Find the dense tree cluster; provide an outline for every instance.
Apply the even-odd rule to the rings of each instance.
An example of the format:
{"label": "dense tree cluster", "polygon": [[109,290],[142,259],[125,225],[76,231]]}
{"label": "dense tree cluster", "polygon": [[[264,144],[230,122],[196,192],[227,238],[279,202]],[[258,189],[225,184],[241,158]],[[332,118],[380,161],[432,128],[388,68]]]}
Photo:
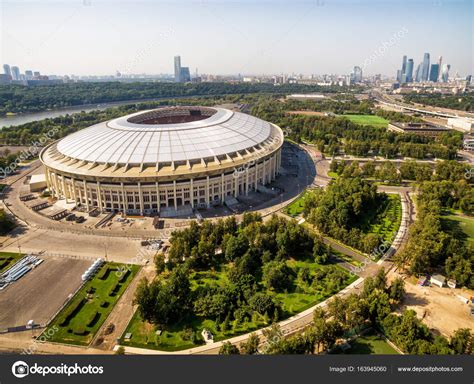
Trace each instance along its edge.
{"label": "dense tree cluster", "polygon": [[346,160],[333,160],[330,165],[330,170],[343,177],[356,177],[373,178],[384,181],[389,181],[390,183],[397,184],[404,180],[421,182],[426,181],[444,181],[455,182],[465,180],[468,169],[465,164],[453,160],[439,161],[434,165],[427,163],[422,163],[412,160],[405,161],[397,168],[394,163],[389,161],[381,162],[369,161],[360,165],[358,161]]}
{"label": "dense tree cluster", "polygon": [[382,209],[388,197],[383,193],[377,193],[377,187],[358,177],[349,178],[341,177],[332,181],[325,190],[321,189],[309,194],[305,200],[303,214],[311,224],[315,225],[319,231],[365,252],[369,253],[378,246],[382,239],[371,233],[365,234],[360,227],[366,218]]}
{"label": "dense tree cluster", "polygon": [[[416,135],[406,135],[389,131],[385,128],[366,125],[360,125],[352,122],[342,116],[314,116],[289,114],[286,112],[295,108],[295,104],[271,99],[265,99],[253,106],[252,113],[259,117],[272,122],[282,127],[289,137],[297,142],[305,141],[314,143],[323,152],[333,156],[341,153],[357,156],[382,156],[388,158],[394,158],[398,156],[409,157],[420,159],[427,158],[456,159],[457,149],[462,145],[462,135],[458,132],[450,132],[445,134],[436,141],[435,139]],[[358,105],[362,110],[371,105],[368,101],[347,103],[331,101],[320,104],[322,110],[326,107],[331,108],[331,103],[336,103],[338,108],[348,112],[345,108],[356,108],[352,103]],[[336,106],[332,106],[332,110],[336,110]],[[377,114],[383,113],[377,110]]]}
{"label": "dense tree cluster", "polygon": [[405,102],[421,104],[438,107],[445,108],[460,110],[465,111],[474,111],[474,93],[472,92],[465,95],[455,95],[431,94],[433,93],[427,94],[413,93],[405,95],[404,98]]}
{"label": "dense tree cluster", "polygon": [[287,84],[278,87],[268,83],[195,83],[191,84],[156,82],[86,82],[76,83],[34,86],[10,85],[0,85],[0,116],[9,113],[33,112],[72,106],[131,100],[141,100],[172,97],[179,97],[217,95],[261,93],[282,94],[300,92],[325,92],[330,93],[349,89],[338,87],[322,87],[315,85]]}
{"label": "dense tree cluster", "polygon": [[418,199],[417,220],[410,228],[408,241],[404,249],[397,256],[397,262],[414,274],[426,274],[443,267],[445,272],[448,277],[456,280],[458,285],[474,288],[474,276],[473,272],[474,254],[472,246],[466,244],[461,233],[450,230],[450,226],[443,220],[442,208],[455,208],[463,210],[470,214],[474,213],[474,188],[463,180],[457,182],[448,181],[428,182],[421,183],[419,187]]}
{"label": "dense tree cluster", "polygon": [[[173,233],[170,239],[171,246],[165,263],[164,254],[158,254],[155,259],[155,263],[159,277],[152,282],[142,281],[137,291],[135,301],[139,307],[140,314],[144,320],[165,326],[181,319],[196,317],[212,319],[225,331],[231,322],[242,323],[251,319],[256,315],[261,316],[269,321],[275,321],[282,315],[287,315],[275,299],[276,294],[292,291],[297,287],[305,286],[324,295],[329,295],[343,288],[347,283],[347,273],[333,265],[327,265],[312,272],[304,268],[291,268],[286,264],[290,258],[298,260],[309,259],[319,264],[327,262],[330,251],[320,238],[293,220],[289,221],[275,215],[263,224],[260,214],[245,213],[241,223],[237,223],[233,216],[215,222],[203,221],[200,225],[193,221],[189,227]],[[218,270],[226,269],[226,284],[202,284],[190,290],[190,274],[200,272]]]}
{"label": "dense tree cluster", "polygon": [[[416,354],[471,354],[472,350],[473,333],[468,329],[458,329],[449,340],[442,336],[433,336],[427,327],[416,316],[415,312],[411,310],[405,311],[400,315],[392,312],[402,301],[405,293],[404,282],[401,278],[395,278],[389,286],[383,268],[374,278],[368,277],[360,294],[352,294],[344,298],[336,296],[329,302],[326,310],[318,308],[314,311],[312,324],[302,333],[295,336],[286,337],[278,325],[274,324],[262,332],[267,341],[258,349],[263,354],[303,354],[318,353],[334,350],[337,340],[355,334],[368,327],[380,330],[405,353]],[[247,347],[241,346],[241,351],[248,354]],[[255,335],[252,340],[255,344]],[[255,353],[253,348],[251,353]]]}

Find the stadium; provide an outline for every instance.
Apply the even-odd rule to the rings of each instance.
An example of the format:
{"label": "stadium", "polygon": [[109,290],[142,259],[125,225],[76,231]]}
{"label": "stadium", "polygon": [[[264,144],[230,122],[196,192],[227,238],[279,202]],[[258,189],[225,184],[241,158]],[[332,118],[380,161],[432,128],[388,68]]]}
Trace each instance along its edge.
{"label": "stadium", "polygon": [[116,211],[137,215],[152,215],[165,211],[195,208],[206,208],[223,204],[273,181],[276,177],[281,163],[281,149],[283,142],[283,131],[275,125],[246,114],[216,107],[179,106],[143,111],[94,125],[69,135],[43,148],[40,158],[45,167],[46,182],[53,197],[73,202],[89,210],[97,208],[102,211]]}

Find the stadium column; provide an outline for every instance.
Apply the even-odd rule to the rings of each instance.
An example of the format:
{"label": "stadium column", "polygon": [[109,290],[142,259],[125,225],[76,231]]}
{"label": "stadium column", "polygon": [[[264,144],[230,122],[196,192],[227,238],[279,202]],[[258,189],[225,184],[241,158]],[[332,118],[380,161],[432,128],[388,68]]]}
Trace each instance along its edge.
{"label": "stadium column", "polygon": [[262,182],[263,180],[262,184],[265,185],[266,183],[266,159],[264,159],[263,162],[263,169]]}
{"label": "stadium column", "polygon": [[73,197],[75,203],[77,203],[77,196],[75,183],[75,179],[73,178],[71,178],[72,189],[72,193]]}
{"label": "stadium column", "polygon": [[221,203],[224,204],[225,198],[225,182],[224,173],[221,173]]}
{"label": "stadium column", "polygon": [[255,191],[257,191],[258,183],[258,162],[256,162],[255,167]]}
{"label": "stadium column", "polygon": [[140,214],[143,215],[144,215],[144,209],[143,198],[143,194],[140,181],[139,183],[138,181],[139,198],[140,210]]}
{"label": "stadium column", "polygon": [[102,201],[101,190],[100,186],[100,182],[97,182],[97,198],[99,210],[101,211],[103,210]]}
{"label": "stadium column", "polygon": [[155,184],[156,188],[157,200],[157,210],[158,214],[160,212],[160,208],[161,204],[160,199],[159,184],[157,181]]}
{"label": "stadium column", "polygon": [[247,165],[246,170],[246,179],[245,192],[246,196],[248,195],[249,187],[249,168]]}
{"label": "stadium column", "polygon": [[54,174],[54,182],[56,193],[57,198],[59,199],[60,195],[60,189],[59,187],[58,176],[56,172]]}
{"label": "stadium column", "polygon": [[52,191],[52,187],[50,173],[48,168],[45,169],[45,174],[47,185],[50,191],[51,193]]}
{"label": "stadium column", "polygon": [[88,212],[89,210],[89,195],[87,187],[87,181],[85,180],[83,181],[84,185],[85,198],[86,204],[86,208]]}
{"label": "stadium column", "polygon": [[233,175],[237,177],[234,178],[235,183],[234,184],[234,197],[237,197],[238,195],[238,193],[240,173],[235,174]]}
{"label": "stadium column", "polygon": [[210,206],[209,190],[210,186],[209,177],[208,175],[206,178],[206,193],[205,195],[206,199],[206,203],[208,209]]}
{"label": "stadium column", "polygon": [[173,181],[174,198],[174,207],[177,212],[177,195],[176,180]]}
{"label": "stadium column", "polygon": [[61,176],[61,180],[63,195],[66,201],[67,204],[68,200],[68,195],[65,183],[64,175]]}
{"label": "stadium column", "polygon": [[126,214],[126,197],[125,193],[124,184],[125,183],[121,182],[121,188],[122,198],[123,214]]}
{"label": "stadium column", "polygon": [[[193,182],[193,178],[190,178],[190,199],[192,208],[194,208],[194,193]],[[183,197],[183,204],[184,202],[184,195]]]}
{"label": "stadium column", "polygon": [[275,154],[274,154],[271,159],[272,169],[272,180],[275,180],[276,176],[276,158]]}

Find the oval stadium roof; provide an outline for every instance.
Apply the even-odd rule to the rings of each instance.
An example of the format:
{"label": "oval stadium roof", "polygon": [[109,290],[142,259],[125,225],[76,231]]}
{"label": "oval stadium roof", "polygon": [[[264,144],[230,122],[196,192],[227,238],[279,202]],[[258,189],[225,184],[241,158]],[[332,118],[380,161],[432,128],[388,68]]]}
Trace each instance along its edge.
{"label": "oval stadium roof", "polygon": [[220,108],[198,107],[166,107],[153,110],[140,112],[105,122],[100,123],[72,134],[60,140],[57,144],[57,151],[71,158],[94,163],[138,165],[142,166],[167,162],[182,162],[212,158],[249,149],[272,139],[272,124],[249,115]]}

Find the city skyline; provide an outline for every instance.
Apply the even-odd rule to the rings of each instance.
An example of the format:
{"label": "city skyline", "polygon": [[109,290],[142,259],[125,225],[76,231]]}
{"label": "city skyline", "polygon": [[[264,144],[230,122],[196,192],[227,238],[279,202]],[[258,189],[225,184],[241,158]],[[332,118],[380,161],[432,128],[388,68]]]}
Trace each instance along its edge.
{"label": "city skyline", "polygon": [[[201,73],[224,74],[273,74],[284,73],[321,74],[330,73],[349,74],[354,66],[361,66],[364,75],[382,74],[392,77],[403,54],[417,61],[424,52],[430,52],[433,58],[445,56],[451,65],[451,73],[470,74],[472,67],[472,6],[469,0],[437,4],[429,1],[405,2],[410,11],[402,17],[388,17],[402,3],[392,2],[380,4],[370,1],[351,3],[344,1],[290,2],[282,1],[273,4],[270,13],[264,3],[197,3],[182,1],[172,5],[165,2],[153,3],[146,1],[140,3],[140,7],[132,7],[130,3],[117,3],[112,7],[109,1],[85,1],[76,3],[32,2],[2,3],[2,62],[26,69],[33,67],[46,74],[109,75],[117,71],[124,74],[145,74],[173,73],[173,65],[169,58],[177,55],[184,56],[192,74],[197,67]],[[139,20],[138,26],[129,20]]]}

